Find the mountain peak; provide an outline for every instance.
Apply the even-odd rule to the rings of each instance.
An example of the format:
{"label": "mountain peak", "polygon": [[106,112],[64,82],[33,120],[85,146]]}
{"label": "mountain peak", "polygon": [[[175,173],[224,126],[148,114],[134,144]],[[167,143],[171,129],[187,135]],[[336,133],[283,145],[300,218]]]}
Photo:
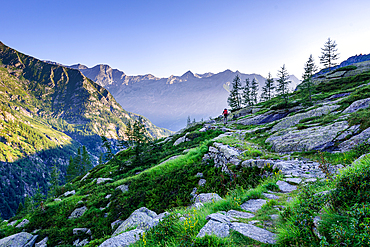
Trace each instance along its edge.
{"label": "mountain peak", "polygon": [[83,69],[81,70],[86,69],[87,69],[89,68],[85,65],[83,65],[79,63],[77,64],[75,64],[67,67],[80,70]]}

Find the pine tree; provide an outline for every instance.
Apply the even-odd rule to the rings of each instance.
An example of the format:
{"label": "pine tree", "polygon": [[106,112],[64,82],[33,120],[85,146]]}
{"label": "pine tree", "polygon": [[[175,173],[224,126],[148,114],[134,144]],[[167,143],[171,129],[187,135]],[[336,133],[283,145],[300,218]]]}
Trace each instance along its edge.
{"label": "pine tree", "polygon": [[284,100],[285,105],[288,105],[288,84],[290,83],[289,79],[289,75],[285,67],[285,63],[281,68],[280,72],[279,70],[277,76],[279,77],[277,81],[278,85],[277,86],[277,91],[279,94]]}
{"label": "pine tree", "polygon": [[274,80],[271,76],[271,73],[269,72],[268,76],[265,82],[265,86],[261,88],[263,89],[262,90],[261,99],[265,101],[270,100],[272,98],[274,89],[275,89]]}
{"label": "pine tree", "polygon": [[228,98],[228,102],[229,106],[233,109],[239,109],[241,106],[241,99],[240,95],[241,85],[239,74],[238,76],[237,74],[233,81],[232,85],[232,89]]}
{"label": "pine tree", "polygon": [[72,156],[70,156],[69,163],[69,165],[67,167],[66,176],[67,182],[69,182],[73,180],[77,175],[78,177],[78,165],[75,161]]}
{"label": "pine tree", "polygon": [[258,103],[258,86],[259,86],[258,82],[256,78],[253,78],[251,85],[251,91],[250,96],[251,94],[251,100],[253,105]]}
{"label": "pine tree", "polygon": [[312,92],[313,86],[312,81],[312,77],[316,72],[318,70],[316,64],[315,66],[314,60],[311,54],[307,62],[305,63],[304,68],[304,73],[302,77],[303,79],[303,87],[305,92],[306,90],[306,93],[309,99],[311,105],[312,103]]}
{"label": "pine tree", "polygon": [[103,149],[104,147],[106,151],[104,155],[104,160],[107,161],[111,160],[114,156],[113,150],[111,144],[108,139],[104,136],[101,136],[102,141],[103,145]]}
{"label": "pine tree", "polygon": [[333,62],[338,59],[339,59],[339,53],[337,53],[337,49],[336,47],[337,45],[335,41],[332,41],[329,37],[328,40],[324,45],[324,48],[320,48],[322,49],[322,55],[318,58],[320,58],[320,63],[323,64],[324,68],[329,68],[329,72],[332,67],[337,65],[337,63]]}
{"label": "pine tree", "polygon": [[246,78],[245,83],[245,87],[244,85],[242,95],[243,103],[245,106],[249,106],[252,105],[251,100],[251,95],[250,82],[249,78]]}
{"label": "pine tree", "polygon": [[24,207],[22,203],[23,202],[20,202],[16,212],[16,216],[17,215],[21,214],[24,209]]}
{"label": "pine tree", "polygon": [[82,150],[81,165],[81,173],[78,175],[82,175],[85,174],[85,173],[93,168],[92,161],[91,163],[90,157],[87,151],[85,146],[82,146]]}

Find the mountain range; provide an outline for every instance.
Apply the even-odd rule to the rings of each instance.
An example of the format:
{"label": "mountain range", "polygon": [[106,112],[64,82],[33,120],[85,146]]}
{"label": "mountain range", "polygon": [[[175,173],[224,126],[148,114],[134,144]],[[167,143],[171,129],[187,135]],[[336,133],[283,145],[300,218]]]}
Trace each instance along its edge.
{"label": "mountain range", "polygon": [[[100,64],[90,68],[84,65],[77,64],[68,67],[80,70],[84,75],[97,83],[107,89],[126,110],[138,113],[148,118],[156,125],[175,131],[185,127],[188,116],[192,119],[200,120],[220,115],[223,109],[228,107],[227,102],[230,86],[236,75],[239,75],[244,86],[245,78],[251,79],[256,78],[259,83],[259,93],[265,82],[265,78],[258,74],[246,74],[236,71],[226,70],[217,74],[211,73],[198,74],[188,71],[180,76],[176,76],[172,75],[167,78],[158,78],[151,74],[132,76],[127,75],[118,69],[114,69],[107,65]],[[289,87],[292,92],[300,82],[294,75],[290,76],[291,83]]]}
{"label": "mountain range", "polygon": [[[140,116],[123,109],[106,89],[84,76],[80,71],[58,65],[53,65],[21,53],[7,46],[0,42],[0,196],[0,211],[3,217],[12,216],[25,195],[32,195],[38,187],[45,192],[47,188],[52,165],[56,165],[64,176],[69,157],[76,154],[78,148],[84,145],[96,163],[98,157],[103,150],[100,136],[105,136],[111,140],[125,138],[126,124],[137,120]],[[168,136],[172,132],[155,126],[145,117],[143,121],[150,137],[157,138]]]}

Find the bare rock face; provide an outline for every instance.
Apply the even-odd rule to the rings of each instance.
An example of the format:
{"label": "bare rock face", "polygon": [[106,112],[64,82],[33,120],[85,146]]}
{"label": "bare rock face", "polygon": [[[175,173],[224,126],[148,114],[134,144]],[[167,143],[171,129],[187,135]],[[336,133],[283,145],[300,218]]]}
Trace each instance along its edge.
{"label": "bare rock face", "polygon": [[241,208],[244,210],[252,212],[257,212],[267,201],[268,200],[260,199],[251,199],[241,205]]}
{"label": "bare rock face", "polygon": [[347,121],[342,121],[340,122],[336,122],[327,126],[321,126],[313,127],[301,130],[295,130],[291,129],[286,131],[280,135],[279,134],[275,134],[266,139],[266,142],[272,144],[273,151],[280,152],[287,152],[315,150],[324,150],[334,145],[333,141],[339,133],[349,127]]}
{"label": "bare rock face", "polygon": [[354,102],[348,107],[342,112],[344,113],[350,113],[355,112],[361,109],[368,108],[370,105],[370,98],[368,98],[364,99],[358,100]]}
{"label": "bare rock face", "polygon": [[335,110],[341,106],[338,105],[329,105],[314,109],[304,113],[300,113],[289,117],[287,117],[282,120],[273,127],[271,131],[274,132],[289,128],[297,124],[303,119],[311,117],[320,116],[327,114]]}
{"label": "bare rock face", "polygon": [[350,150],[352,149],[359,144],[360,144],[367,141],[368,142],[369,142],[370,134],[370,128],[367,128],[359,134],[352,137],[348,140],[339,144],[338,146],[341,152],[345,152]]}

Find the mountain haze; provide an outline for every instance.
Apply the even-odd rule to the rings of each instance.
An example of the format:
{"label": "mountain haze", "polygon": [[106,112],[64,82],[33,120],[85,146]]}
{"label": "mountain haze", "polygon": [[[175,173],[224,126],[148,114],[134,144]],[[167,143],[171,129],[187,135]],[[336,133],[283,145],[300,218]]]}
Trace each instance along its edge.
{"label": "mountain haze", "polygon": [[[216,74],[211,73],[199,74],[188,71],[181,76],[176,76],[172,75],[167,78],[159,78],[150,74],[133,76],[129,76],[120,70],[111,68],[110,66],[101,64],[90,68],[80,64],[70,66],[70,67],[81,71],[84,75],[110,91],[121,105],[126,109],[144,115],[157,125],[163,127],[173,130],[177,130],[185,126],[187,117],[198,120],[202,118],[206,119],[220,115],[223,109],[227,107],[227,99],[229,95],[229,89],[232,82],[236,75],[239,75],[244,86],[245,78],[251,79],[256,78],[260,84],[259,91],[265,83],[265,78],[257,74],[244,74],[238,71],[234,72],[230,70],[226,70]],[[289,87],[292,91],[300,82],[293,74],[290,78],[292,82]]]}

